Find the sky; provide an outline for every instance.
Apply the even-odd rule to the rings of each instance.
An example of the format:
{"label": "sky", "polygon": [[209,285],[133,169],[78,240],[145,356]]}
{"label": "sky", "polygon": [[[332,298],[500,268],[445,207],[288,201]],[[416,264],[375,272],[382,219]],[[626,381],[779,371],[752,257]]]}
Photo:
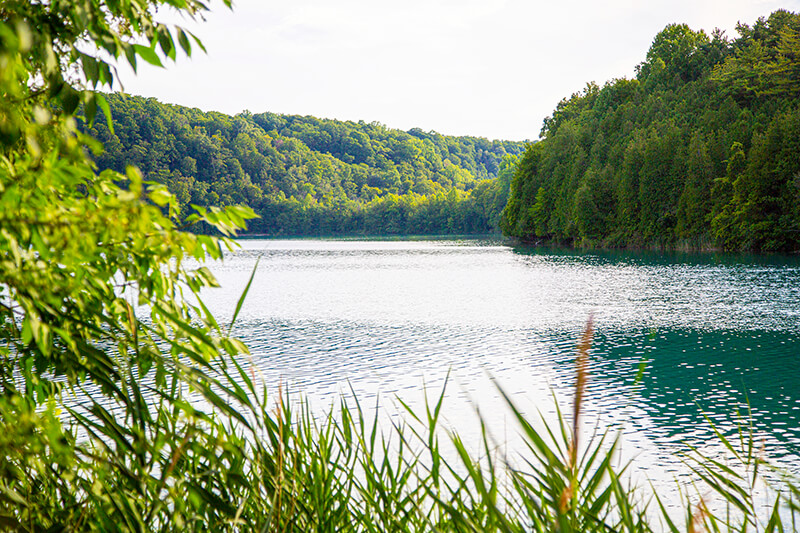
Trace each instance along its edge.
{"label": "sky", "polygon": [[141,64],[136,75],[121,65],[119,74],[126,93],[155,97],[163,102],[234,114],[247,110],[381,123],[404,131],[415,127],[448,135],[466,135],[516,141],[537,139],[543,122],[561,99],[581,90],[591,81],[601,84],[616,78],[635,76],[635,66],[643,61],[655,35],[670,23],[687,23],[692,29],[710,32],[718,27],[734,38],[737,21],[749,24],[779,8],[800,12],[800,0],[474,0],[234,0],[233,11],[211,0],[212,11],[201,24],[183,20],[163,10],[156,15],[164,22],[177,22],[197,35],[208,49],[166,64],[166,70]]}

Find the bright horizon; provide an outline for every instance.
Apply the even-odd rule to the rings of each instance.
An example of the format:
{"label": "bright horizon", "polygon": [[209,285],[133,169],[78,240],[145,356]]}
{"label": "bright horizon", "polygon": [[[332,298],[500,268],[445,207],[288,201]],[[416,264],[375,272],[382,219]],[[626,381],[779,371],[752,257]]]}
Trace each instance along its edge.
{"label": "bright horizon", "polygon": [[800,0],[656,0],[645,3],[628,0],[612,0],[604,5],[586,0],[554,2],[499,0],[490,3],[473,0],[410,0],[401,4],[375,0],[346,0],[335,3],[307,0],[280,3],[272,0],[237,0],[231,12],[215,1],[205,23],[184,25],[204,41],[208,54],[196,49],[192,58],[167,63],[166,70],[140,64],[138,76],[124,68],[119,68],[126,93],[157,98],[163,102],[234,115],[245,110],[381,123],[404,131],[416,127],[449,135],[464,135],[516,141],[537,139],[543,120],[561,99],[582,90],[588,82],[604,83],[615,78],[633,77],[635,66],[643,61],[655,35],[670,23],[685,23],[695,30],[723,29],[729,38],[736,37],[736,22],[751,24],[779,8],[800,12]]}

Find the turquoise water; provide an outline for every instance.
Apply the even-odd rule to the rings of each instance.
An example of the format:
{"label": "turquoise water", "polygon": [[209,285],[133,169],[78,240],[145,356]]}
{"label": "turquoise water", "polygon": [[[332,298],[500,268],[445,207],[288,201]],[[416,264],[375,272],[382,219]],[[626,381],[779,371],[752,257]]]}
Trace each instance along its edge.
{"label": "turquoise water", "polygon": [[[525,412],[554,416],[554,398],[569,412],[576,343],[591,313],[596,325],[585,423],[587,428],[621,428],[627,456],[635,459],[647,476],[665,483],[686,475],[678,456],[690,446],[707,447],[711,433],[706,416],[730,435],[740,414],[750,421],[767,457],[795,471],[800,463],[800,342],[800,258],[712,254],[593,253],[508,246],[498,241],[379,241],[243,240],[240,249],[212,268],[224,288],[207,292],[205,299],[221,316],[230,315],[258,259],[254,283],[234,331],[250,345],[255,366],[271,388],[282,382],[295,394],[305,396],[321,411],[351,388],[365,405],[380,401],[389,417],[396,416],[394,395],[412,403],[421,402],[425,389],[434,395],[447,380],[446,422],[468,436],[477,434],[474,412],[479,409],[500,441],[514,443],[515,430],[497,390],[501,386]],[[647,366],[640,384],[634,378],[643,359]]]}

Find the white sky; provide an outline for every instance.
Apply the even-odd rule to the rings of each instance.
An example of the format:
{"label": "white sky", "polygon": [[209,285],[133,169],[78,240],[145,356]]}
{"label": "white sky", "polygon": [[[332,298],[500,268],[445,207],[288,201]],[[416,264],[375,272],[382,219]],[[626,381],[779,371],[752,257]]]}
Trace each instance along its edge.
{"label": "white sky", "polygon": [[537,138],[544,118],[550,114],[560,99],[582,89],[590,80],[601,84],[616,77],[633,77],[635,65],[643,61],[654,36],[669,23],[687,23],[691,28],[709,33],[717,26],[734,38],[737,20],[750,24],[779,8],[800,12],[800,0],[485,0],[235,0],[233,12],[215,1],[205,23],[187,26],[203,40],[209,54],[197,50],[192,58],[180,58],[165,70],[141,65],[137,76],[120,69],[127,93],[155,97],[164,102],[233,114],[246,110],[258,113],[266,111],[350,120],[376,121],[405,130],[415,127],[451,135],[471,135],[498,139],[521,140]]}

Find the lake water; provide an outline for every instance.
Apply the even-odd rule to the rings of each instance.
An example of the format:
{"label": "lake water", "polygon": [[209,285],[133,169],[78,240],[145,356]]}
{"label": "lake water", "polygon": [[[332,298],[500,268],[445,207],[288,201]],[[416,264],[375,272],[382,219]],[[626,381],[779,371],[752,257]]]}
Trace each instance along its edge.
{"label": "lake water", "polygon": [[[589,431],[595,426],[623,428],[623,448],[647,476],[664,485],[687,474],[677,455],[691,444],[713,453],[706,415],[724,431],[733,433],[738,412],[750,419],[769,459],[796,472],[800,463],[800,262],[798,257],[610,252],[582,252],[512,246],[489,240],[388,241],[242,240],[240,249],[211,267],[223,288],[206,292],[205,299],[221,318],[230,315],[258,259],[254,282],[234,331],[250,346],[256,366],[273,391],[280,381],[323,411],[351,387],[363,404],[373,405],[378,397],[388,416],[396,416],[395,395],[419,406],[425,390],[437,395],[449,375],[445,406],[446,422],[470,438],[477,435],[475,408],[492,421],[491,430],[500,441],[514,442],[515,431],[497,389],[501,386],[525,412],[554,416],[554,395],[566,412],[570,411],[576,344],[591,313],[597,328],[591,351],[591,371],[585,420]],[[641,383],[633,384],[641,360],[648,361]]]}

